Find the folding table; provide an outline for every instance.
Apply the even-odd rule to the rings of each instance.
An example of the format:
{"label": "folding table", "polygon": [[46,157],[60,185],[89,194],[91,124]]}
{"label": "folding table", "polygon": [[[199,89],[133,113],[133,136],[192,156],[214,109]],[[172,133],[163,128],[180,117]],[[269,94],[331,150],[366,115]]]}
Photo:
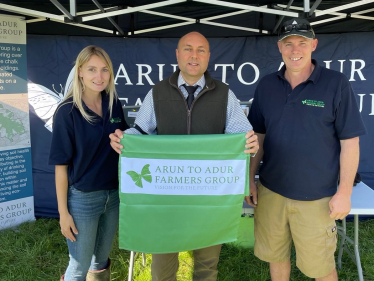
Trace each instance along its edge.
{"label": "folding table", "polygon": [[[342,222],[342,227],[338,227],[338,234],[341,235],[341,241],[339,249],[338,260],[338,266],[341,270],[341,260],[344,249],[355,263],[357,267],[359,279],[360,281],[364,281],[360,258],[359,249],[359,215],[374,215],[374,191],[372,189],[362,182],[361,182],[354,186],[351,199],[351,209],[350,214],[354,216],[354,238],[353,240],[346,235],[346,218]],[[346,243],[349,243],[354,246],[354,254],[349,250]]]}

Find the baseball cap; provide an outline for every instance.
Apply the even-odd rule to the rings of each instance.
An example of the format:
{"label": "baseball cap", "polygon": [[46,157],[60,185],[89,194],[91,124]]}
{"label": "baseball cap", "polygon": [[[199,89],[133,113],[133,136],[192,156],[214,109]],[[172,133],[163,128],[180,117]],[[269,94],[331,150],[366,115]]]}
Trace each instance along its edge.
{"label": "baseball cap", "polygon": [[280,41],[289,36],[295,35],[304,37],[309,39],[313,39],[315,38],[315,34],[313,29],[310,24],[306,19],[293,18],[293,19],[285,21],[281,26],[278,31],[278,41]]}

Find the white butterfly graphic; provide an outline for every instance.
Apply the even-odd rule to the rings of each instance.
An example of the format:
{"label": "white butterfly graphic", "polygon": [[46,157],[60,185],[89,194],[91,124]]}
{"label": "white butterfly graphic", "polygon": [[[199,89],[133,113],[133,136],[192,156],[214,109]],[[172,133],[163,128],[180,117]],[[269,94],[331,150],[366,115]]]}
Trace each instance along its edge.
{"label": "white butterfly graphic", "polygon": [[[45,128],[52,132],[53,130],[53,116],[58,106],[66,95],[72,83],[73,77],[74,77],[75,67],[73,67],[69,74],[64,89],[60,83],[61,91],[59,92],[56,91],[53,84],[52,85],[54,92],[46,87],[41,85],[30,82],[28,84],[28,99],[29,103],[34,109],[37,116],[42,119],[46,121]],[[63,89],[64,93],[62,94]]]}

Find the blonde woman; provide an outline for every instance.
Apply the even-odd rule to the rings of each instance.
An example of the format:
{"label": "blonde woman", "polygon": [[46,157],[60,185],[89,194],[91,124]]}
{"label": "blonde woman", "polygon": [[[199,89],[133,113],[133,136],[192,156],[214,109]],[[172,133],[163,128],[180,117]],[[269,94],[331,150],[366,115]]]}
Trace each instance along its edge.
{"label": "blonde woman", "polygon": [[118,154],[113,151],[109,144],[109,134],[117,129],[125,130],[128,126],[125,121],[121,105],[115,91],[112,62],[106,52],[101,48],[94,46],[88,46],[79,53],[75,65],[75,73],[72,85],[65,98],[56,111],[54,118],[54,126],[49,163],[55,166],[55,177],[61,232],[67,239],[70,261],[65,273],[60,279],[67,281],[99,280],[110,281],[110,264],[109,255],[118,224],[119,201],[118,194]]}

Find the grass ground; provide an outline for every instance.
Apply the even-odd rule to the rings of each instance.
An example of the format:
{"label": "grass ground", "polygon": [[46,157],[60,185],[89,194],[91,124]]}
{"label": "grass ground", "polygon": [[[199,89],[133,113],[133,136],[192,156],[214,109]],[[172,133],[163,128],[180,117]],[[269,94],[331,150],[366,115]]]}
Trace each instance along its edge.
{"label": "grass ground", "polygon": [[[63,273],[68,262],[68,253],[65,241],[60,232],[58,220],[54,219],[40,219],[34,222],[23,224],[15,230],[8,230],[0,231],[0,281],[57,281]],[[218,281],[264,281],[270,280],[268,265],[255,257],[252,250],[242,248],[229,244],[223,246],[220,258]],[[360,221],[360,252],[365,281],[374,281],[374,220]],[[118,249],[117,239],[111,253],[112,265],[112,281],[122,281],[127,280],[128,273],[129,255],[128,251]],[[180,256],[180,268],[178,272],[178,280],[187,281],[192,279],[192,270],[193,260],[190,252],[183,252]],[[356,266],[345,253],[343,257],[343,269],[338,271],[340,281],[358,281]],[[143,268],[140,254],[135,263],[134,280],[139,281],[151,281],[150,273],[151,255],[146,255],[146,264]],[[292,261],[292,267],[291,280],[303,281],[310,280],[301,274],[295,266],[295,258],[293,254]],[[350,236],[353,237],[353,223],[346,223]]]}

